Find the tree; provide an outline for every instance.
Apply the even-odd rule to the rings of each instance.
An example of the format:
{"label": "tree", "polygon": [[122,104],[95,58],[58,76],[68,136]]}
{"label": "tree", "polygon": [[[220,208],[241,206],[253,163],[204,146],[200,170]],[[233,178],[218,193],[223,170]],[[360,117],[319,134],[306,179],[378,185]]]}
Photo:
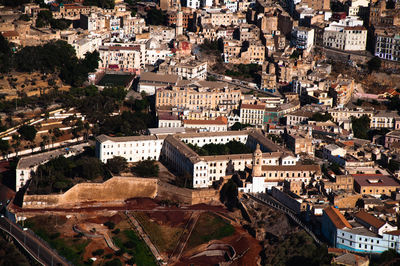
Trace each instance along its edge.
{"label": "tree", "polygon": [[231,130],[241,130],[247,128],[245,127],[250,127],[253,125],[247,124],[242,124],[239,122],[235,122],[233,126],[232,125]]}
{"label": "tree", "polygon": [[131,168],[132,172],[141,177],[158,177],[159,173],[159,167],[154,160],[144,160],[139,162],[133,167]]}
{"label": "tree", "polygon": [[17,265],[26,266],[30,265],[26,259],[24,255],[21,254],[12,242],[9,242],[5,241],[0,235],[0,265]]}
{"label": "tree", "polygon": [[34,126],[25,124],[19,128],[17,132],[21,135],[22,139],[32,142],[33,142],[36,136],[37,132],[37,131]]}
{"label": "tree", "polygon": [[0,34],[0,72],[3,73],[8,73],[11,67],[11,56],[12,58],[11,50],[10,46],[8,42],[3,36],[4,35]]}
{"label": "tree", "polygon": [[381,68],[381,66],[382,62],[380,58],[375,56],[376,57],[374,57],[366,63],[370,72],[377,71]]}
{"label": "tree", "polygon": [[368,132],[370,128],[370,118],[366,115],[364,115],[359,118],[352,117],[351,120],[352,124],[352,128],[354,135],[356,138],[368,139]]}
{"label": "tree", "polygon": [[123,171],[127,169],[128,163],[127,165],[127,160],[123,157],[119,156],[115,156],[112,158],[107,160],[106,167],[114,174],[118,174]]}
{"label": "tree", "polygon": [[237,207],[238,201],[238,197],[237,199],[238,193],[238,188],[236,184],[233,180],[234,179],[230,179],[221,189],[220,194],[220,201],[225,204],[230,211]]}
{"label": "tree", "polygon": [[0,139],[0,150],[2,153],[6,153],[10,148],[10,144],[9,144],[8,140],[6,140]]}
{"label": "tree", "polygon": [[89,6],[97,6],[103,8],[110,9],[114,8],[115,4],[115,1],[113,0],[84,0],[83,3],[84,5]]}
{"label": "tree", "polygon": [[156,8],[151,8],[147,13],[146,19],[146,23],[152,25],[163,25],[166,21],[166,13],[160,9]]}
{"label": "tree", "polygon": [[329,120],[333,120],[333,117],[327,112],[323,114],[318,112],[316,113],[314,113],[310,119],[312,121],[314,121],[325,122]]}

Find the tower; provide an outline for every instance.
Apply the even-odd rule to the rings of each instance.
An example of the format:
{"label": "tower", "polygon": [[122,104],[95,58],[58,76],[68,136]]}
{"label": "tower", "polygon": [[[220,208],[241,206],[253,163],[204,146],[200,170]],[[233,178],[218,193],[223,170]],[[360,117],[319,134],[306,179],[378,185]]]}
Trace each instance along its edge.
{"label": "tower", "polygon": [[183,13],[181,9],[181,4],[179,3],[177,15],[176,29],[175,36],[176,34],[175,38],[179,37],[178,36],[183,34]]}
{"label": "tower", "polygon": [[252,176],[255,177],[260,177],[262,174],[262,168],[261,170],[262,164],[262,151],[260,150],[260,146],[258,143],[254,152],[253,151],[252,172]]}

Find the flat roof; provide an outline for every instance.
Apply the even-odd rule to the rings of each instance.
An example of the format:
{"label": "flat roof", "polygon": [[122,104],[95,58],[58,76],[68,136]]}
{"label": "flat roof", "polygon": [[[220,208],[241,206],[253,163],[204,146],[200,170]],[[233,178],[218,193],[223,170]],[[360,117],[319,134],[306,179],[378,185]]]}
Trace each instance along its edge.
{"label": "flat roof", "polygon": [[374,174],[353,174],[354,182],[358,183],[361,186],[372,186],[370,187],[377,186],[391,186],[400,187],[400,185],[395,179],[391,177],[386,175]]}
{"label": "flat roof", "polygon": [[179,76],[174,74],[167,74],[169,75],[156,73],[149,72],[145,72],[141,74],[140,75],[140,82],[157,82],[166,83],[175,84],[178,82],[179,78]]}
{"label": "flat roof", "polygon": [[68,146],[68,150],[65,148],[55,150],[47,152],[37,154],[25,157],[22,157],[19,161],[17,167],[17,169],[28,169],[32,167],[37,165],[42,164],[52,159],[56,158],[60,156],[65,155],[71,152],[76,152],[83,151],[84,147],[89,145],[86,142],[82,144],[77,145],[69,147]]}

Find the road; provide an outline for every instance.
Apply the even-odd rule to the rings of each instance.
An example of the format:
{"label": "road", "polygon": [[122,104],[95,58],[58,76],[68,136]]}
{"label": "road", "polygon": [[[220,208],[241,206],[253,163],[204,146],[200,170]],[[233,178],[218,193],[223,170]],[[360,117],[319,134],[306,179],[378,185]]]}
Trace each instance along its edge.
{"label": "road", "polygon": [[40,240],[33,234],[29,230],[25,231],[20,228],[20,227],[4,217],[0,217],[0,229],[4,231],[15,239],[34,259],[43,265],[70,265],[60,256],[53,250],[44,244],[44,241]]}

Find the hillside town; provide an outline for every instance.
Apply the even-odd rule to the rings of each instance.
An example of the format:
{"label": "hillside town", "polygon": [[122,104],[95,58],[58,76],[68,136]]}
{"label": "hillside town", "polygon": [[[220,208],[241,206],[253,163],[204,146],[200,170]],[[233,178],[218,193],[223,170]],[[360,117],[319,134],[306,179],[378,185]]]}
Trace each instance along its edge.
{"label": "hillside town", "polygon": [[0,265],[240,265],[400,265],[400,1],[392,0],[149,0],[0,0]]}

